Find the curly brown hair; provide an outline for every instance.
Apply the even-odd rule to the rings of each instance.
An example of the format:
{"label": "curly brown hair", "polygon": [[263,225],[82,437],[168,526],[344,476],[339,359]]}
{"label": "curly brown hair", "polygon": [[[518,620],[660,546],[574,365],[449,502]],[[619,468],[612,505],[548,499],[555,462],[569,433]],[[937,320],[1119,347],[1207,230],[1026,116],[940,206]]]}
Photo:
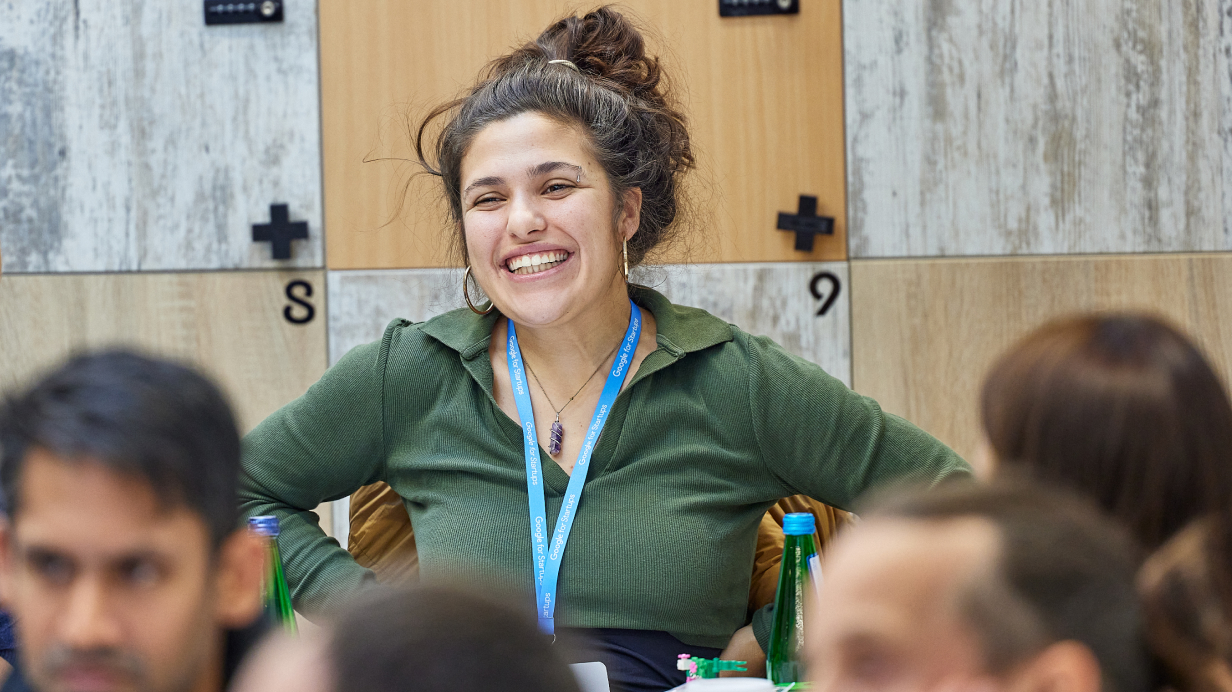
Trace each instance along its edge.
{"label": "curly brown hair", "polygon": [[[454,239],[454,254],[465,259],[465,240],[461,220],[461,163],[476,135],[490,124],[532,111],[581,128],[608,178],[616,200],[635,187],[642,191],[641,221],[637,233],[628,242],[629,264],[640,264],[652,249],[668,240],[679,225],[682,174],[696,166],[685,117],[667,88],[659,58],[648,54],[642,33],[628,18],[608,5],[581,16],[569,16],[556,21],[534,40],[486,65],[477,82],[464,96],[435,107],[419,124],[415,137],[416,154],[425,171],[442,178],[452,220],[458,231]],[[430,133],[432,123],[444,118],[441,130]],[[555,63],[551,60],[570,60],[578,69]]]}

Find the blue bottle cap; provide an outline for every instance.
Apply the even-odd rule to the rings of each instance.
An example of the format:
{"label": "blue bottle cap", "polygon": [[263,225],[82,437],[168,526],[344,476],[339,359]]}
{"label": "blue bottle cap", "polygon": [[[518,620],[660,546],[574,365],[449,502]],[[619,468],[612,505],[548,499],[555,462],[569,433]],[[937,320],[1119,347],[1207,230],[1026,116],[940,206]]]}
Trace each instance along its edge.
{"label": "blue bottle cap", "polygon": [[783,530],[785,535],[810,535],[814,533],[815,529],[815,519],[813,514],[809,513],[793,513],[784,515],[783,522]]}
{"label": "blue bottle cap", "polygon": [[269,537],[277,537],[279,534],[279,522],[277,516],[255,516],[250,518],[248,522],[250,528],[259,535]]}

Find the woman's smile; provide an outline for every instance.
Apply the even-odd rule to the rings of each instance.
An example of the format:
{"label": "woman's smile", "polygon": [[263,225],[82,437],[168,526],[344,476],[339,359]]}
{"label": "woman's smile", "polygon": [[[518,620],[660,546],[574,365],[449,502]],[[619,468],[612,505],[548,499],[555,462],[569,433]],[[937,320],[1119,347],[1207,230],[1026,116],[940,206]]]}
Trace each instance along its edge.
{"label": "woman's smile", "polygon": [[571,257],[571,253],[561,250],[527,253],[510,258],[505,264],[507,269],[510,273],[522,276],[535,275],[541,275],[563,264]]}

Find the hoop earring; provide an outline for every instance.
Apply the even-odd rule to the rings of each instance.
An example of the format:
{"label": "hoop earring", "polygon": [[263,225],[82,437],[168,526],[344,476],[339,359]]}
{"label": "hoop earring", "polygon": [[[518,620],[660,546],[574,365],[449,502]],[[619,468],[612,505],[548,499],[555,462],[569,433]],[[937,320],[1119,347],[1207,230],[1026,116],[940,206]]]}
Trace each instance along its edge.
{"label": "hoop earring", "polygon": [[468,281],[470,276],[471,268],[468,264],[464,273],[463,286],[463,295],[468,308],[477,315],[484,316],[490,313],[495,308],[490,299],[489,304],[486,310],[479,310],[473,303],[469,296],[468,285]]}
{"label": "hoop earring", "polygon": [[627,284],[629,281],[629,267],[628,262],[627,239],[622,242],[623,271],[624,277]]}

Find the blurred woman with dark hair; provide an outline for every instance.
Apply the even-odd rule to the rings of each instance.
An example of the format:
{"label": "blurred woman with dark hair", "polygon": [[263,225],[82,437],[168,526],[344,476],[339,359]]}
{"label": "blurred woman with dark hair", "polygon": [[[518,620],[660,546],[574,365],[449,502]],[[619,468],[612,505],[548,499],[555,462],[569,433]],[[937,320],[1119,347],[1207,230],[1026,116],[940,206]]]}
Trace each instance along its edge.
{"label": "blurred woman with dark hair", "polygon": [[1181,333],[1155,317],[1128,314],[1078,316],[1048,324],[1019,342],[994,365],[985,381],[981,401],[983,426],[1000,472],[1015,469],[1087,494],[1131,529],[1145,548],[1154,550],[1192,520],[1229,503],[1232,498],[1232,407],[1222,384],[1200,351]]}
{"label": "blurred woman with dark hair", "polygon": [[1192,523],[1169,541],[1149,559],[1142,569],[1138,581],[1151,649],[1162,665],[1166,686],[1180,692],[1232,692],[1232,562],[1228,542],[1232,528],[1228,511]]}

